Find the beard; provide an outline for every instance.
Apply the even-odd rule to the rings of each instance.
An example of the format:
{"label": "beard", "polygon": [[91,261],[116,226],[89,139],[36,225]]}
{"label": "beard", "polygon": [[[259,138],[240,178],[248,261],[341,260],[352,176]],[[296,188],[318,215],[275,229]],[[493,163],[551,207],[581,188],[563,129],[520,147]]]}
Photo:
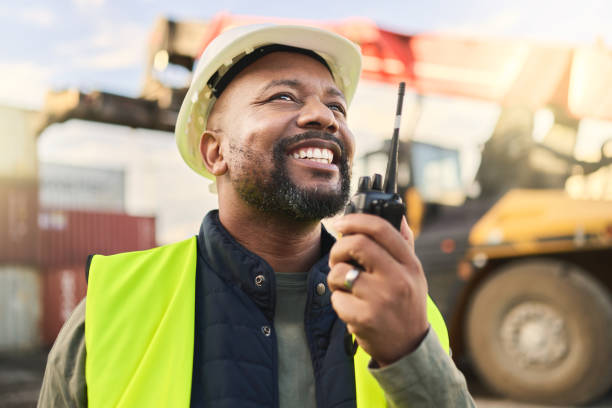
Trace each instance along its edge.
{"label": "beard", "polygon": [[[252,207],[264,213],[279,216],[298,221],[318,221],[324,218],[334,215],[343,209],[348,201],[350,189],[350,171],[344,145],[340,139],[328,133],[313,131],[309,131],[298,135],[277,141],[273,147],[273,169],[265,174],[269,164],[265,158],[244,146],[229,145],[232,156],[240,159],[230,174],[230,178],[233,186],[243,200]],[[338,184],[335,189],[323,191],[313,188],[301,187],[294,183],[287,168],[287,161],[289,157],[286,152],[289,145],[308,139],[320,139],[332,141],[340,146],[341,152],[337,165],[340,173]],[[326,172],[321,171],[315,176],[324,178],[333,176]]]}

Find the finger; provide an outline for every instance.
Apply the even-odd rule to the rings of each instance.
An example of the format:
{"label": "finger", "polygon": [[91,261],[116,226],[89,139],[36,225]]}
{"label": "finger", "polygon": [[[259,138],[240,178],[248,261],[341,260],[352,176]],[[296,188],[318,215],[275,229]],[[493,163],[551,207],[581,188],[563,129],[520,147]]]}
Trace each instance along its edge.
{"label": "finger", "polygon": [[362,234],[345,236],[336,242],[330,251],[329,264],[331,268],[340,262],[352,264],[356,262],[365,270],[371,273],[391,270],[398,267],[397,263],[385,249],[372,239]]}
{"label": "finger", "polygon": [[[329,288],[332,292],[337,290],[346,291],[345,282],[345,277],[349,270],[350,270],[356,267],[347,263],[338,263],[331,267],[327,277],[327,281]],[[361,279],[361,274],[354,283],[353,288],[357,287],[357,280]]]}
{"label": "finger", "polygon": [[366,302],[358,298],[347,292],[339,291],[334,291],[331,296],[331,302],[333,307],[337,314],[347,325],[361,327],[366,319],[370,314],[369,310],[370,310]]}
{"label": "finger", "polygon": [[409,226],[408,224],[405,216],[403,216],[402,219],[400,228],[400,232],[403,237],[408,241],[410,247],[414,249],[414,234],[412,230]]}
{"label": "finger", "polygon": [[343,239],[345,235],[358,234],[363,234],[370,237],[388,251],[394,258],[403,263],[407,261],[407,258],[412,251],[411,241],[406,240],[399,231],[395,229],[392,225],[381,217],[369,214],[356,213],[346,215],[334,222],[334,228],[339,232],[343,234]]}
{"label": "finger", "polygon": [[377,285],[377,278],[374,274],[362,271],[354,282],[351,290],[350,291],[346,288],[345,283],[346,276],[349,271],[357,267],[347,263],[338,263],[329,271],[327,278],[328,285],[331,291],[340,290],[349,292],[358,297],[365,300],[368,292]]}

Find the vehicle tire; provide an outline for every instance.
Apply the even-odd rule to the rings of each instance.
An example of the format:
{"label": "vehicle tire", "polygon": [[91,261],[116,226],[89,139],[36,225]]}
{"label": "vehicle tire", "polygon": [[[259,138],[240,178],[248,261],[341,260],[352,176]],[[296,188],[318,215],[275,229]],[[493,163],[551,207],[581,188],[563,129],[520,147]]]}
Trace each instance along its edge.
{"label": "vehicle tire", "polygon": [[493,390],[517,400],[554,404],[573,405],[587,402],[605,393],[612,383],[612,297],[609,291],[576,265],[551,259],[539,259],[513,262],[493,273],[477,290],[468,308],[466,336],[471,358],[480,376]]}

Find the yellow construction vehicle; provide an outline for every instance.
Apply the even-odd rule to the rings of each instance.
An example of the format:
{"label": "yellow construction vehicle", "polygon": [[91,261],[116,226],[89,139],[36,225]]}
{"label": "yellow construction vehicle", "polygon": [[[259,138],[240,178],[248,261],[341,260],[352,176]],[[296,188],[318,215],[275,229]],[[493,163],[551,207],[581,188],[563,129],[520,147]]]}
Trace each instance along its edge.
{"label": "yellow construction vehicle", "polygon": [[[476,179],[480,186],[480,194],[457,204],[457,193],[460,188],[458,152],[420,142],[404,142],[400,154],[400,166],[413,175],[400,188],[407,204],[407,217],[417,235],[416,250],[428,278],[430,294],[440,307],[450,327],[452,348],[455,358],[473,363],[481,378],[495,390],[514,399],[546,403],[573,404],[583,403],[603,394],[612,385],[612,274],[612,200],[572,197],[565,188],[567,179],[578,173],[583,178],[599,173],[605,177],[612,168],[612,158],[605,156],[609,141],[598,163],[582,162],[564,152],[555,150],[553,140],[559,135],[576,134],[578,121],[555,122],[545,140],[549,145],[534,142],[531,136],[531,113],[522,109],[503,109],[492,137],[485,145]],[[388,150],[386,145],[364,156],[362,165],[374,172],[367,163]],[[428,172],[438,177],[426,177]]]}

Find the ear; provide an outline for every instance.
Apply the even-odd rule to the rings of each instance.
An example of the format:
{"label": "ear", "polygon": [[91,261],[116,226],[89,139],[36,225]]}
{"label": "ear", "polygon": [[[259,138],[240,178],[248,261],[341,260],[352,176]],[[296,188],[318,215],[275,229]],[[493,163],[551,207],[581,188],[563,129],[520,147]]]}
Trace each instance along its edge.
{"label": "ear", "polygon": [[220,176],[226,173],[228,169],[227,163],[225,161],[221,150],[221,146],[219,136],[214,131],[206,130],[203,134],[200,143],[200,151],[205,165],[208,171],[215,176]]}

